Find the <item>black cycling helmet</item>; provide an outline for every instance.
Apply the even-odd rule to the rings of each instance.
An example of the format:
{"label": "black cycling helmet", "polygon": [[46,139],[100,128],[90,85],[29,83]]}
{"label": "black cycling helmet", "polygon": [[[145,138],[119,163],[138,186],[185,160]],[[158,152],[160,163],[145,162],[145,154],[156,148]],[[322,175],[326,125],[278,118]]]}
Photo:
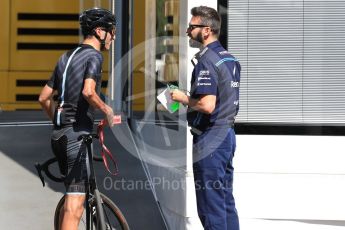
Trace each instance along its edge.
{"label": "black cycling helmet", "polygon": [[[98,40],[101,44],[101,49],[102,51],[105,47],[105,42],[107,34],[108,33],[112,34],[113,37],[113,32],[115,28],[116,24],[116,19],[114,14],[110,11],[105,9],[99,8],[93,8],[91,9],[86,10],[80,15],[79,20],[83,36],[86,37],[89,35],[94,35]],[[107,32],[102,40],[95,32],[95,28],[96,28],[98,27],[105,28],[103,29]]]}
{"label": "black cycling helmet", "polygon": [[94,29],[98,27],[102,27],[106,29],[110,33],[116,25],[116,19],[114,15],[111,11],[105,9],[99,8],[94,8],[86,10],[80,15],[79,20],[82,32],[85,37],[88,35],[93,35],[94,31]]}

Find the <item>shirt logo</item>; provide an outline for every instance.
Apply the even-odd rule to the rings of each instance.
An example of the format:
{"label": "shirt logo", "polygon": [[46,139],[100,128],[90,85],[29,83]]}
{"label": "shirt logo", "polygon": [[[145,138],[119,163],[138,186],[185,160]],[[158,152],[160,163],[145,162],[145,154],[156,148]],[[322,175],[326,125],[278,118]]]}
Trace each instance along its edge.
{"label": "shirt logo", "polygon": [[238,88],[239,86],[239,82],[233,81],[231,81],[231,87],[234,88]]}
{"label": "shirt logo", "polygon": [[207,77],[198,77],[198,81],[203,80],[211,80],[211,78]]}
{"label": "shirt logo", "polygon": [[227,51],[223,51],[219,52],[220,55],[224,55],[231,54]]}
{"label": "shirt logo", "polygon": [[213,84],[211,83],[197,83],[197,86],[210,86]]}
{"label": "shirt logo", "polygon": [[208,49],[208,47],[206,47],[199,53],[199,57],[201,57],[205,54]]}
{"label": "shirt logo", "polygon": [[210,74],[209,70],[202,70],[199,72],[199,76],[205,76]]}

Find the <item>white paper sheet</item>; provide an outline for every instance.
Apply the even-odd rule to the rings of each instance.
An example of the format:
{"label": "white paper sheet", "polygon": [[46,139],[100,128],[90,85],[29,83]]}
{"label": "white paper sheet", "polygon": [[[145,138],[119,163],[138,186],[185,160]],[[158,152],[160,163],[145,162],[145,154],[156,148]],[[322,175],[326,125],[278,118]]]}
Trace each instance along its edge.
{"label": "white paper sheet", "polygon": [[170,93],[170,89],[168,86],[164,91],[157,96],[157,98],[162,105],[171,113],[173,113],[179,109],[179,103],[172,100]]}

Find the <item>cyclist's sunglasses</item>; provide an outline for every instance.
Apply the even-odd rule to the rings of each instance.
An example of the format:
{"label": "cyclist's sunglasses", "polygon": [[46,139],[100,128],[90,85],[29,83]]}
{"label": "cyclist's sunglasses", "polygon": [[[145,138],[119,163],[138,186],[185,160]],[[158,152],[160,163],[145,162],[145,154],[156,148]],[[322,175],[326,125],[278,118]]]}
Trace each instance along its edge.
{"label": "cyclist's sunglasses", "polygon": [[187,31],[189,31],[190,32],[196,28],[199,28],[210,27],[206,25],[196,24],[189,24],[188,29],[187,27]]}

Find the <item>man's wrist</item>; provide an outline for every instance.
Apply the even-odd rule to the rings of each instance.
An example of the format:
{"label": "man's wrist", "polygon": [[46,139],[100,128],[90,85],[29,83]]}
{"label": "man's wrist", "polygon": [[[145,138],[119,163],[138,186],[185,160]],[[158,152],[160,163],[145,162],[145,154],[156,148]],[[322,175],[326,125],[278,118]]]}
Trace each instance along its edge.
{"label": "man's wrist", "polygon": [[182,103],[183,105],[188,106],[189,104],[189,96],[187,95],[185,95],[185,98],[183,102]]}

